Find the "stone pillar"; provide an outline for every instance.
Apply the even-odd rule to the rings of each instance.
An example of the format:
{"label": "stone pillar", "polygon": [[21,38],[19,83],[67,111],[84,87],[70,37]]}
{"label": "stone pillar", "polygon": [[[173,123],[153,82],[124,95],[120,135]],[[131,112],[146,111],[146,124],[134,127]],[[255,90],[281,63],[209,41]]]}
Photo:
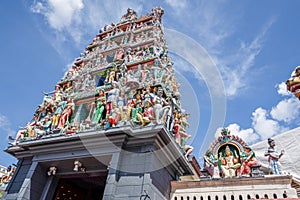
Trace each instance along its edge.
{"label": "stone pillar", "polygon": [[141,196],[146,197],[144,196],[148,194],[151,199],[164,200],[169,199],[170,189],[170,180],[175,180],[176,178],[168,166],[164,166],[154,153],[154,145],[147,145],[124,150],[119,153],[117,153],[112,156],[112,160],[110,164],[108,177],[103,198],[105,200],[122,200],[120,199],[133,200],[140,199]]}
{"label": "stone pillar", "polygon": [[32,158],[28,158],[23,158],[18,164],[18,168],[16,172],[15,173],[14,180],[11,181],[12,184],[9,185],[3,199],[10,200],[8,199],[33,200],[37,199],[36,200],[40,199],[47,177],[45,173],[46,173],[44,169],[40,166],[38,162],[32,162]]}

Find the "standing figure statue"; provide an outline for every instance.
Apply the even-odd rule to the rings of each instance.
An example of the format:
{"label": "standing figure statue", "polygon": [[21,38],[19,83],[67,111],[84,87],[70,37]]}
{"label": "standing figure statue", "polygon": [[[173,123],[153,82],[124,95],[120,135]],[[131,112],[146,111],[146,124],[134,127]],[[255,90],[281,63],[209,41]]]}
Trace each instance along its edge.
{"label": "standing figure statue", "polygon": [[163,109],[164,111],[163,107],[168,104],[167,103],[167,102],[163,96],[163,91],[160,87],[160,89],[158,89],[158,94],[154,96],[154,107],[153,105],[155,116],[155,120],[156,124],[160,124],[162,123],[163,113]]}
{"label": "standing figure statue", "polygon": [[69,123],[69,119],[73,113],[74,109],[75,109],[75,105],[73,99],[69,98],[67,100],[67,104],[65,109],[63,111],[60,117],[59,122],[57,128],[59,129],[63,129],[65,126],[68,121]]}
{"label": "standing figure statue", "polygon": [[269,146],[266,153],[265,152],[265,156],[268,156],[269,167],[270,166],[272,170],[273,175],[274,174],[281,174],[281,165],[279,161],[279,160],[282,156],[284,154],[284,150],[281,150],[281,151],[279,154],[275,148],[275,141],[273,139],[269,138],[268,137],[268,142]]}
{"label": "standing figure statue", "polygon": [[142,126],[144,126],[149,123],[153,120],[154,120],[154,112],[153,108],[152,103],[151,101],[147,99],[145,105],[143,116],[142,121]]}
{"label": "standing figure statue", "polygon": [[113,109],[113,104],[117,102],[117,97],[119,96],[120,92],[120,91],[116,83],[112,83],[112,89],[107,92],[106,105],[106,114],[109,115],[111,110]]}
{"label": "standing figure statue", "polygon": [[99,98],[98,96],[96,106],[93,119],[93,123],[97,124],[98,123],[102,122],[102,121],[105,117],[106,115],[105,110],[106,102],[105,91],[101,89],[99,92]]}
{"label": "standing figure statue", "polygon": [[115,127],[118,124],[120,116],[120,108],[119,110],[118,106],[116,102],[113,103],[113,108],[111,110],[107,120],[109,122],[106,124],[106,128],[109,128],[111,125],[111,127]]}

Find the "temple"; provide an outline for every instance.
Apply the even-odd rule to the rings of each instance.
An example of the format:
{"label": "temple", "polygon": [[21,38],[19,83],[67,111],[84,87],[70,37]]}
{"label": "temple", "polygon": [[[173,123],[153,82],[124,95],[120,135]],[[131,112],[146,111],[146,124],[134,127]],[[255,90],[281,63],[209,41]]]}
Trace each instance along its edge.
{"label": "temple", "polygon": [[[179,84],[174,77],[173,63],[169,57],[162,21],[164,10],[160,7],[155,7],[150,13],[140,16],[129,7],[118,23],[113,23],[103,26],[95,37],[80,56],[74,60],[72,66],[50,91],[44,92],[43,100],[34,112],[32,120],[19,130],[5,151],[18,159],[17,166],[10,178],[4,194],[4,199],[89,199],[167,199],[178,200],[188,199],[215,200],[265,198],[297,198],[297,187],[300,183],[293,181],[292,176],[272,173],[276,176],[267,176],[255,156],[253,149],[239,137],[230,134],[230,130],[223,128],[220,137],[213,141],[204,157],[204,167],[200,166],[196,158],[192,154],[194,148],[189,144],[188,123],[189,113],[185,112],[180,100]],[[272,146],[266,156],[271,156]]]}
{"label": "temple", "polygon": [[183,175],[193,174],[193,170],[187,159],[194,148],[186,143],[190,135],[186,134],[187,119],[188,113],[183,112],[180,101],[179,85],[174,76],[173,64],[168,55],[162,22],[163,9],[158,7],[152,9],[151,13],[138,17],[135,11],[129,8],[118,23],[105,25],[87,47],[80,57],[76,58],[72,66],[55,86],[54,91],[44,92],[43,101],[34,112],[32,120],[17,133],[6,152],[14,156],[19,160],[17,169],[13,178],[6,191],[5,199],[136,199],[143,195],[153,195],[158,199],[168,199],[171,190],[169,182]]}
{"label": "temple", "polygon": [[291,76],[286,82],[287,90],[291,92],[298,98],[300,98],[300,66],[297,66],[293,72],[292,72]]}

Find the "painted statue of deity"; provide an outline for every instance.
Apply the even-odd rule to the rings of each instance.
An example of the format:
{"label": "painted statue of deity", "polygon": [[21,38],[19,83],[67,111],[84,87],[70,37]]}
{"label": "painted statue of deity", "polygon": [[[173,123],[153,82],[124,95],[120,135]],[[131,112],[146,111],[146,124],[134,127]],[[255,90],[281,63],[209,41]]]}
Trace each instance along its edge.
{"label": "painted statue of deity", "polygon": [[149,123],[153,120],[154,120],[154,111],[152,106],[152,102],[150,100],[146,100],[145,102],[145,106],[142,120],[142,126],[144,126]]}
{"label": "painted statue of deity", "polygon": [[117,98],[119,95],[120,91],[117,86],[117,84],[113,83],[112,84],[112,89],[107,92],[106,108],[106,112],[109,116],[111,110],[113,107],[113,103],[117,102]]}
{"label": "painted statue of deity", "polygon": [[281,165],[279,161],[279,160],[282,156],[284,154],[284,150],[281,150],[280,154],[276,149],[275,146],[275,141],[273,139],[269,138],[268,137],[268,142],[269,146],[267,152],[266,151],[265,156],[269,156],[268,157],[269,164],[273,174],[280,174],[282,173],[281,169]]}
{"label": "painted statue of deity", "polygon": [[208,152],[204,157],[204,167],[208,172],[211,176],[213,178],[217,179],[221,178],[220,175],[220,173],[218,165],[219,161],[216,155],[212,155],[214,154],[212,152]]}
{"label": "painted statue of deity", "polygon": [[242,159],[242,163],[238,173],[240,175],[244,175],[249,176],[251,171],[251,166],[257,165],[257,160],[255,156],[255,154],[249,146],[244,146],[244,155]]}
{"label": "painted statue of deity", "polygon": [[120,110],[120,115],[122,123],[123,122],[125,122],[126,118],[125,111],[126,113],[126,97],[124,91],[121,91],[119,96],[117,98],[117,105]]}
{"label": "painted statue of deity", "polygon": [[100,90],[99,94],[99,98],[98,96],[96,106],[93,119],[93,123],[98,123],[102,121],[105,117],[106,112],[105,114],[106,99],[104,90]]}
{"label": "painted statue of deity", "polygon": [[135,107],[133,107],[131,113],[131,117],[133,121],[133,122],[138,123],[142,123],[143,121],[142,117],[143,115],[142,116],[143,108],[143,103],[141,97],[141,95],[140,94],[136,94],[135,105]]}
{"label": "painted statue of deity", "polygon": [[163,106],[166,105],[167,105],[167,101],[164,99],[163,95],[163,91],[160,87],[160,89],[158,89],[157,95],[154,96],[154,108],[155,118],[155,122],[158,124],[162,123],[162,116]]}
{"label": "painted statue of deity", "polygon": [[231,178],[237,176],[237,170],[241,165],[238,160],[238,155],[235,151],[235,156],[229,147],[228,144],[225,149],[225,155],[223,158],[222,153],[221,151],[219,154],[219,159],[221,163],[221,169],[224,176],[224,178]]}
{"label": "painted statue of deity", "polygon": [[74,109],[75,109],[75,105],[73,99],[69,98],[67,100],[67,104],[65,109],[63,111],[60,117],[58,126],[56,127],[59,129],[63,129],[65,126],[66,122],[69,122],[69,119],[73,113]]}
{"label": "painted statue of deity", "polygon": [[113,103],[113,108],[111,110],[109,115],[107,119],[108,123],[107,124],[107,129],[109,126],[114,127],[118,124],[120,116],[120,108],[119,110],[118,106],[116,102]]}

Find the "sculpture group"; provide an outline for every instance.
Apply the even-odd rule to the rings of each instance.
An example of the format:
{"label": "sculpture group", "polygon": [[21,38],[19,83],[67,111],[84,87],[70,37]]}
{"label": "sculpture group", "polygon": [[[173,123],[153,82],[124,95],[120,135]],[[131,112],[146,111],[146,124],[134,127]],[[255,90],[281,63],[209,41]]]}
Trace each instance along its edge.
{"label": "sculpture group", "polygon": [[[209,174],[213,178],[222,178],[247,177],[254,176],[263,174],[259,169],[261,165],[258,161],[252,148],[246,144],[246,142],[239,137],[235,135],[231,135],[229,129],[223,128],[221,132],[221,136],[216,139],[210,146],[204,158],[205,168]],[[269,138],[268,141],[269,146],[264,155],[268,157],[269,167],[270,173],[275,174],[282,174],[280,165],[279,160],[283,154],[282,150],[279,154],[275,148],[275,143],[273,139]]]}
{"label": "sculpture group", "polygon": [[174,77],[173,63],[168,56],[168,49],[164,37],[164,32],[161,19],[164,12],[162,8],[157,7],[144,16],[137,17],[136,12],[129,8],[126,13],[117,24],[105,25],[85,50],[73,63],[71,68],[66,72],[64,76],[56,85],[53,92],[44,92],[44,97],[42,102],[35,111],[32,120],[24,127],[19,130],[15,139],[11,144],[16,145],[20,142],[24,141],[41,139],[58,135],[73,134],[90,130],[115,128],[123,126],[142,127],[149,125],[165,124],[166,127],[175,138],[176,143],[186,152],[187,157],[194,148],[186,144],[187,139],[191,137],[186,132],[188,113],[183,112],[180,102],[179,84]]}

